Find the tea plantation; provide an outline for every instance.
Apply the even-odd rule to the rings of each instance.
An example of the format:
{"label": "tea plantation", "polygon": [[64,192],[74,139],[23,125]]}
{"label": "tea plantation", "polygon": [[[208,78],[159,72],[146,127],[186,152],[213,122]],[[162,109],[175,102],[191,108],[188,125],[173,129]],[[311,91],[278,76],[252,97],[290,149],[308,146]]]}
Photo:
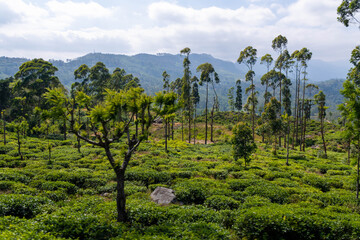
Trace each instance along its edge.
{"label": "tea plantation", "polygon": [[[328,159],[321,158],[321,151],[315,148],[321,141],[316,128],[318,124],[312,121],[313,130],[308,140],[309,146],[305,152],[291,150],[290,154],[289,167],[286,163],[286,149],[280,148],[275,156],[271,147],[257,141],[258,149],[253,155],[249,166],[245,167],[242,159],[235,163],[232,153],[232,146],[229,141],[231,125],[216,125],[215,143],[206,145],[202,144],[189,144],[176,139],[168,142],[169,153],[165,153],[163,141],[157,137],[161,135],[162,127],[153,127],[151,137],[141,145],[134,156],[126,173],[125,192],[127,196],[126,204],[128,216],[127,224],[116,222],[116,181],[114,172],[107,159],[103,149],[83,144],[80,154],[76,147],[76,140],[73,136],[68,141],[28,137],[23,140],[23,160],[18,156],[15,134],[9,132],[7,145],[0,144],[0,239],[358,239],[360,235],[360,209],[356,196],[356,175],[355,158],[348,165],[345,151],[337,141],[341,142],[339,127],[332,124],[327,124],[329,143]],[[179,203],[166,206],[160,206],[150,200],[150,193],[158,186],[168,187],[174,190]],[[124,146],[120,143],[115,143],[113,152],[116,159],[122,157]],[[50,160],[47,147],[50,143],[52,147]]]}

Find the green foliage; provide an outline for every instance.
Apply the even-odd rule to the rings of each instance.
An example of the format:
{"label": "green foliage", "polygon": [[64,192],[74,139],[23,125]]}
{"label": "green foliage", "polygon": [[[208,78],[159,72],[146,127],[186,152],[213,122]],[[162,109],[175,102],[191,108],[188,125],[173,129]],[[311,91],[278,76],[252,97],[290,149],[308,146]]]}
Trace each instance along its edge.
{"label": "green foliage", "polygon": [[0,195],[0,216],[11,216],[28,218],[32,218],[43,211],[44,205],[52,203],[49,199],[42,197],[31,196],[20,194],[8,194],[6,195]]}
{"label": "green foliage", "polygon": [[250,155],[255,152],[256,148],[257,148],[256,144],[255,144],[251,134],[251,130],[245,123],[239,122],[233,129],[233,137],[231,143],[232,141],[233,147],[233,155],[236,162],[239,158],[244,158],[245,162],[245,167],[250,161]]}
{"label": "green foliage", "polygon": [[223,210],[230,209],[228,210],[237,209],[239,206],[239,202],[230,197],[218,195],[214,195],[210,197],[206,199],[207,200],[203,203],[207,206],[216,210]]}

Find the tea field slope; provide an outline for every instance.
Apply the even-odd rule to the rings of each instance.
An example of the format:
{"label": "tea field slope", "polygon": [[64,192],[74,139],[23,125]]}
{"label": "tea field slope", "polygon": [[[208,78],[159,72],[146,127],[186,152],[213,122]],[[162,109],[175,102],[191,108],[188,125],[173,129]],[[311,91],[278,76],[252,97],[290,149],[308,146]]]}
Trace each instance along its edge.
{"label": "tea field slope", "polygon": [[[346,155],[342,148],[339,127],[328,123],[330,146],[329,159],[321,159],[322,153],[318,148],[320,142],[316,121],[308,125],[312,128],[308,137],[308,147],[305,153],[291,149],[289,166],[285,165],[286,153],[284,148],[280,148],[277,155],[273,155],[272,146],[257,142],[258,150],[253,156],[249,167],[245,168],[242,161],[233,162],[232,147],[229,141],[232,122],[226,125],[216,124],[215,143],[207,145],[201,144],[188,144],[177,139],[169,142],[169,153],[165,153],[161,135],[162,129],[160,125],[152,127],[152,136],[140,146],[130,163],[130,167],[126,173],[126,188],[128,215],[128,224],[116,223],[116,212],[115,195],[116,187],[115,176],[102,149],[86,145],[82,146],[80,154],[77,150],[75,138],[66,141],[42,139],[29,137],[24,140],[23,149],[24,161],[18,156],[15,136],[10,133],[10,141],[7,145],[0,144],[0,239],[108,239],[358,239],[360,231],[360,210],[355,195],[356,168],[353,161],[348,165]],[[150,193],[158,186],[169,187],[175,191],[179,203],[161,207],[150,200]],[[113,150],[116,159],[121,160],[123,148],[121,143],[116,143]],[[51,159],[48,149],[51,145]]]}

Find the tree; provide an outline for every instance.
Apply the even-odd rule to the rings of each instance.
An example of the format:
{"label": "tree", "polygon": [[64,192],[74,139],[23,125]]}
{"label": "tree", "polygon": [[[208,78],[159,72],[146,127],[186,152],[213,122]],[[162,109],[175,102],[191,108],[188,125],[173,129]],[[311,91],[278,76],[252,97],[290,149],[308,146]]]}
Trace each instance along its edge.
{"label": "tree", "polygon": [[[279,56],[277,60],[276,59],[275,67],[279,69],[280,75],[284,66],[284,60],[283,52],[286,48],[287,44],[287,39],[285,36],[279,35],[272,41],[272,47],[275,51],[279,52]],[[279,101],[281,104],[282,100],[281,91],[282,87],[282,83],[280,80],[279,84],[280,86],[279,97]]]}
{"label": "tree", "polygon": [[191,93],[191,78],[190,63],[189,56],[191,51],[190,48],[185,48],[180,51],[181,54],[185,55],[184,62],[183,60],[184,74],[182,80],[182,84],[181,99],[184,105],[184,108],[187,113],[186,118],[187,116],[188,124],[188,141],[190,144],[191,140],[191,122],[192,114]]}
{"label": "tree", "polygon": [[230,111],[234,111],[235,107],[234,96],[234,87],[231,87],[228,92],[227,97],[228,95],[228,102],[230,109]]}
{"label": "tree", "polygon": [[170,76],[165,70],[162,74],[163,80],[163,90],[167,92],[171,91],[170,90]]}
{"label": "tree", "polygon": [[[269,82],[269,78],[265,77],[263,78],[262,76],[261,80],[261,84],[264,85],[265,85],[264,102],[264,105],[268,103],[269,99],[271,98],[271,94],[268,92]],[[260,64],[266,64],[267,69],[267,73],[269,73],[271,64],[272,64],[273,60],[272,56],[269,54],[264,54],[266,55],[262,56]]]}
{"label": "tree", "polygon": [[249,163],[251,154],[255,152],[257,147],[252,136],[252,131],[247,124],[243,123],[244,122],[240,122],[236,125],[235,125],[232,131],[233,133],[232,140],[231,140],[233,147],[233,156],[235,161],[236,161],[241,158],[244,158],[245,166],[246,167]]}
{"label": "tree", "polygon": [[95,97],[94,98],[95,101],[103,101],[103,100],[105,96],[105,89],[110,88],[110,84],[111,76],[108,69],[106,68],[105,64],[101,62],[97,62],[94,66],[90,68],[89,73],[89,78],[90,82],[89,84],[90,94]]}
{"label": "tree", "polygon": [[167,146],[167,142],[169,137],[168,132],[168,127],[169,121],[173,116],[176,111],[176,103],[177,97],[175,93],[174,92],[162,93],[164,92],[160,92],[156,94],[154,102],[156,107],[154,109],[157,115],[161,116],[163,120],[165,126],[164,127],[165,132],[164,136],[165,142],[165,152],[168,152]]}
{"label": "tree", "polygon": [[348,74],[347,79],[343,84],[343,88],[340,92],[344,97],[344,104],[340,105],[339,109],[346,120],[345,126],[347,130],[352,132],[352,139],[357,150],[358,155],[357,160],[357,169],[356,190],[356,194],[357,200],[359,197],[359,190],[360,156],[360,46],[357,46],[352,52],[350,61],[353,65]]}
{"label": "tree", "polygon": [[194,139],[194,145],[196,142],[196,109],[197,105],[200,101],[200,99],[198,83],[197,83],[199,80],[195,75],[192,79],[193,84],[192,87],[192,94],[191,92],[192,101],[194,105],[194,116],[193,121],[194,127],[193,125],[194,131],[193,137]]}
{"label": "tree", "polygon": [[239,78],[236,82],[236,93],[235,104],[235,108],[240,112],[242,109],[242,92],[241,81]]}
{"label": "tree", "polygon": [[[208,122],[208,93],[209,83],[213,83],[212,84],[221,82],[218,76],[218,75],[213,67],[210,63],[205,63],[198,66],[197,69],[198,72],[201,72],[200,81],[199,83],[202,87],[202,85],[206,84],[206,92],[205,111],[205,144],[207,144],[208,126],[207,128]],[[214,104],[216,103],[214,100]]]}
{"label": "tree", "polygon": [[246,93],[250,92],[251,90],[251,95],[248,99],[248,101],[247,106],[251,105],[252,130],[253,135],[253,139],[255,139],[255,107],[257,103],[257,99],[255,95],[256,95],[254,81],[255,72],[253,71],[253,67],[255,64],[257,60],[257,50],[250,46],[249,46],[244,49],[244,50],[240,52],[240,55],[237,61],[240,64],[244,63],[248,68],[249,71],[247,73],[245,77],[245,80],[251,82],[250,86],[246,89]]}
{"label": "tree", "polygon": [[[71,131],[78,137],[90,144],[103,148],[110,164],[116,174],[117,188],[117,194],[116,198],[117,206],[117,220],[120,222],[126,222],[126,198],[124,190],[125,178],[125,172],[131,159],[132,155],[142,141],[146,138],[147,130],[150,126],[152,119],[150,111],[150,105],[151,101],[147,101],[147,104],[142,104],[142,99],[147,99],[143,89],[139,88],[132,88],[128,90],[114,91],[108,90],[104,95],[103,101],[97,104],[93,104],[92,97],[81,91],[76,92],[75,99],[69,99],[63,90],[59,89],[53,89],[48,91],[45,95],[48,102],[51,106],[57,106],[61,102],[65,102],[69,114],[67,119],[70,123]],[[76,106],[84,105],[87,110],[86,117],[90,119],[91,128],[94,137],[91,136],[87,137],[82,135],[80,131],[81,125],[78,124],[75,118]],[[131,125],[134,120],[134,116],[137,114],[146,121],[144,134],[137,136],[131,130]],[[112,153],[112,144],[119,141],[124,143],[127,147],[123,155],[123,160],[115,158]],[[74,102],[80,103],[78,105]]]}
{"label": "tree", "polygon": [[318,91],[320,92],[313,97],[318,105],[318,117],[320,121],[321,125],[320,124],[323,144],[325,154],[325,158],[327,158],[326,144],[324,136],[324,120],[326,115],[326,111],[327,107],[325,106],[326,102],[326,98],[324,93],[322,92],[324,91]]}
{"label": "tree", "polygon": [[274,97],[272,97],[269,102],[269,103],[266,104],[264,108],[264,112],[262,114],[263,123],[265,124],[264,128],[265,127],[269,133],[269,135],[274,137],[274,152],[275,156],[277,152],[277,145],[276,141],[282,126],[281,119],[277,117],[281,107],[281,103]]}
{"label": "tree", "polygon": [[30,129],[34,126],[39,123],[36,118],[30,119],[34,116],[31,115],[36,106],[42,109],[47,109],[48,107],[45,100],[42,96],[47,90],[45,89],[49,88],[62,86],[59,80],[55,75],[55,73],[58,69],[49,62],[45,61],[42,59],[34,59],[24,63],[19,67],[19,71],[15,75],[15,79],[13,85],[13,90],[14,96],[18,99],[22,99],[22,108],[20,112],[14,108],[11,110],[14,112],[13,117],[17,117],[22,116],[28,120],[30,124]]}
{"label": "tree", "polygon": [[357,15],[360,9],[360,1],[358,0],[342,0],[342,2],[338,8],[337,10],[338,18],[337,18],[339,22],[343,23],[346,27],[348,27],[350,23],[355,23],[359,25],[360,28],[360,21]]}
{"label": "tree", "polygon": [[306,123],[305,106],[305,97],[306,89],[307,73],[307,69],[308,65],[307,64],[310,59],[311,59],[312,55],[312,53],[306,48],[302,48],[300,52],[299,53],[299,57],[301,61],[301,64],[303,68],[303,91],[302,102],[301,107],[302,105],[301,114],[301,123],[302,129],[301,134],[302,144],[301,143],[300,146],[301,149],[301,145],[303,145],[303,151],[305,151],[305,132],[306,128],[305,121]]}
{"label": "tree", "polygon": [[18,155],[19,155],[21,160],[24,160],[21,150],[21,147],[23,139],[24,138],[26,137],[29,126],[27,120],[23,117],[22,116],[17,119],[9,124],[9,127],[13,129],[16,134],[16,138],[18,147]]}

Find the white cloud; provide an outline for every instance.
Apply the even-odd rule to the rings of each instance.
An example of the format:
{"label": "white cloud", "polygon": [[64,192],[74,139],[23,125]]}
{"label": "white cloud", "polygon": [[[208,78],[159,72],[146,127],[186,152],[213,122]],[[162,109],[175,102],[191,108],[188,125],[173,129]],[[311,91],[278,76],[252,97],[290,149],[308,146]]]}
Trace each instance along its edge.
{"label": "white cloud", "polygon": [[314,53],[313,58],[336,60],[348,58],[350,51],[358,42],[360,32],[356,29],[347,29],[336,21],[336,9],[339,0],[297,0],[291,5],[271,4],[265,5],[254,0],[249,6],[233,9],[208,6],[201,8],[185,7],[177,3],[166,1],[150,3],[147,9],[138,8],[135,12],[128,12],[126,3],[119,4],[114,6],[105,6],[99,1],[69,1],[52,0],[42,4],[33,4],[23,0],[0,0],[1,12],[13,17],[6,21],[0,21],[0,55],[53,58],[66,58],[95,51],[131,54],[142,52],[152,53],[161,52],[178,53],[183,47],[190,47],[193,52],[205,52],[224,59],[235,61],[240,51],[250,44],[259,50],[259,55],[267,53],[275,54],[271,48],[271,41],[280,33],[288,38],[290,51],[304,47],[310,48]]}

